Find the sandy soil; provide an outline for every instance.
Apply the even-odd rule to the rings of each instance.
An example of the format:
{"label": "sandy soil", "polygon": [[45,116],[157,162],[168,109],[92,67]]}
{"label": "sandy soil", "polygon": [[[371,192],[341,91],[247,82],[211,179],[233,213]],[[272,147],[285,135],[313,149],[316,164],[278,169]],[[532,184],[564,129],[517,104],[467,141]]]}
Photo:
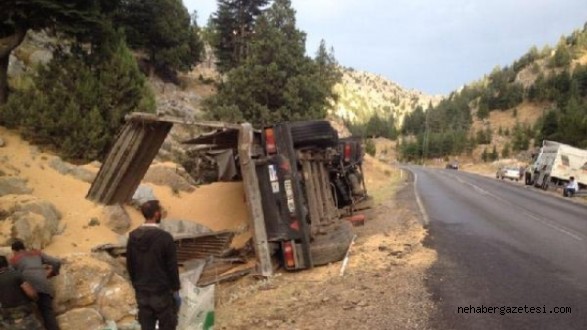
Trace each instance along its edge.
{"label": "sandy soil", "polygon": [[377,200],[383,200],[379,205],[366,214],[368,220],[364,226],[355,228],[357,238],[351,250],[348,266],[344,276],[340,276],[341,262],[300,272],[281,272],[275,277],[261,281],[248,277],[234,283],[222,284],[217,288],[217,329],[429,329],[427,322],[429,314],[434,308],[424,285],[425,270],[436,260],[435,252],[422,246],[421,242],[427,234],[419,223],[419,212],[410,191],[411,185],[404,182],[398,170],[368,158],[365,166],[367,175],[372,181],[368,188]]}
{"label": "sandy soil", "polygon": [[[0,169],[8,175],[12,175],[27,179],[29,187],[34,189],[32,195],[47,200],[55,205],[62,215],[61,224],[64,229],[62,234],[54,236],[52,243],[44,250],[49,253],[60,256],[74,252],[88,252],[95,246],[106,243],[118,243],[121,237],[103,225],[97,226],[87,226],[91,218],[97,218],[101,223],[105,223],[102,206],[96,204],[85,199],[90,184],[60,173],[50,167],[49,163],[55,156],[44,152],[22,140],[15,132],[0,127],[0,135],[7,145],[0,149],[0,155],[5,161],[0,163]],[[242,183],[216,183],[199,187],[190,193],[180,192],[175,194],[170,187],[148,184],[167,211],[167,218],[187,220],[202,224],[214,230],[229,229],[244,233],[235,237],[234,245],[238,247],[244,245],[251,235],[246,232],[247,216]],[[131,229],[137,228],[143,221],[141,214],[130,206],[124,206],[132,220]],[[98,170],[97,166],[89,164],[84,167],[94,171]]]}

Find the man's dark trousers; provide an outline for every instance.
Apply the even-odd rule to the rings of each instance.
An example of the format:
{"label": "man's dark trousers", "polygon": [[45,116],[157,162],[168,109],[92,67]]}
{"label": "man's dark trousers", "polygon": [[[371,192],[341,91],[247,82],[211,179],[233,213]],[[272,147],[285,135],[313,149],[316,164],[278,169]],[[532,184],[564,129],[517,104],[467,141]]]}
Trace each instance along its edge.
{"label": "man's dark trousers", "polygon": [[158,319],[159,322],[159,330],[175,330],[178,322],[178,311],[172,292],[162,293],[136,292],[136,298],[139,310],[138,315],[138,320],[141,326],[141,330],[154,330]]}
{"label": "man's dark trousers", "polygon": [[53,308],[53,297],[49,294],[38,292],[38,296],[39,298],[37,302],[37,306],[42,317],[44,326],[48,330],[59,330],[58,322],[57,322]]}

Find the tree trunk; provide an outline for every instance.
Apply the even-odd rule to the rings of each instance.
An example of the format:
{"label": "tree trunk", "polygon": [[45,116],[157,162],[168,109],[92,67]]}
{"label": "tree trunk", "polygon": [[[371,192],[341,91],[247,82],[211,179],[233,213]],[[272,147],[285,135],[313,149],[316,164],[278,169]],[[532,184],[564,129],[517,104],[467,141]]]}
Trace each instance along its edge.
{"label": "tree trunk", "polygon": [[16,27],[15,33],[9,36],[0,38],[0,106],[6,103],[8,96],[8,70],[9,58],[11,53],[23,40],[26,35],[27,30],[20,27]]}
{"label": "tree trunk", "polygon": [[0,58],[0,105],[7,103],[8,91],[7,73],[9,60],[9,55]]}

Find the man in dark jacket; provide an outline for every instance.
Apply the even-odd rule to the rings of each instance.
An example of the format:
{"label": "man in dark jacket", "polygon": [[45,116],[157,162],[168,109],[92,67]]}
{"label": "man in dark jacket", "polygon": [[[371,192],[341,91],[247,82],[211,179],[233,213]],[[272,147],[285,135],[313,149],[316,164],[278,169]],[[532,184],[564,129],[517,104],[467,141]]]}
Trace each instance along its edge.
{"label": "man in dark jacket", "polygon": [[35,317],[33,311],[32,301],[38,299],[37,293],[30,283],[26,282],[23,278],[22,274],[12,269],[8,268],[8,262],[5,256],[0,256],[0,329],[25,330],[42,330],[43,328],[40,322]]}
{"label": "man in dark jacket", "polygon": [[59,330],[53,307],[53,298],[55,294],[54,290],[48,278],[58,275],[61,265],[60,260],[50,256],[38,250],[26,250],[23,241],[17,240],[12,243],[11,247],[14,254],[10,261],[11,265],[22,274],[25,280],[30,283],[37,292],[38,296],[37,305],[43,319],[43,324],[47,330]]}
{"label": "man in dark jacket", "polygon": [[130,233],[127,245],[127,267],[135,293],[139,311],[138,318],[142,330],[154,330],[158,320],[160,330],[174,330],[177,326],[177,314],[179,306],[179,294],[180,284],[175,244],[171,234],[159,228],[161,217],[161,208],[158,201],[153,200],[145,203],[141,206],[141,211],[146,220],[144,224]]}

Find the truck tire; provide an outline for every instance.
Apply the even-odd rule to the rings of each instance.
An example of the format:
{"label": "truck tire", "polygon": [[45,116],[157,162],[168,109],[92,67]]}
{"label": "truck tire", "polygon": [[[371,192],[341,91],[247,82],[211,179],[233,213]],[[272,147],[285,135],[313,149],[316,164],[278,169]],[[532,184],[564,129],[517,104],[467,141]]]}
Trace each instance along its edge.
{"label": "truck tire", "polygon": [[347,221],[342,221],[332,226],[331,231],[324,235],[320,235],[316,236],[310,246],[310,250],[314,266],[318,266],[342,260],[344,257],[354,236],[352,225]]}
{"label": "truck tire", "polygon": [[316,146],[323,147],[335,147],[338,143],[338,132],[332,127],[328,121],[322,120],[293,122],[291,122],[291,131],[294,147]]}
{"label": "truck tire", "polygon": [[543,180],[541,187],[543,190],[547,191],[549,189],[550,183],[550,177],[547,175],[546,175]]}

